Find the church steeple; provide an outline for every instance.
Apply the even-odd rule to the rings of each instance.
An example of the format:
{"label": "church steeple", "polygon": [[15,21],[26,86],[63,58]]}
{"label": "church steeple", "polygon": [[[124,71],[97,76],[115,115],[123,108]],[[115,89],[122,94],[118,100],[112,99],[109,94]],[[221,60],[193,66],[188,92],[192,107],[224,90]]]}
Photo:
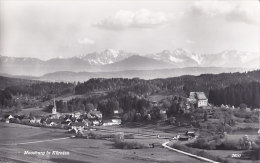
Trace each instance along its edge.
{"label": "church steeple", "polygon": [[56,108],[55,97],[54,98],[54,104],[52,105],[54,105],[52,109],[52,114],[56,114],[57,112]]}

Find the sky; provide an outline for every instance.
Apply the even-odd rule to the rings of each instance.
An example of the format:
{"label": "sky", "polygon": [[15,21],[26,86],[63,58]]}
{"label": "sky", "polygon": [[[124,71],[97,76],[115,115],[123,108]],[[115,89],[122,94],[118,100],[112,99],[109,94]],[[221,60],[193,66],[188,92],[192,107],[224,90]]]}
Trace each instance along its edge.
{"label": "sky", "polygon": [[258,0],[179,0],[156,0],[107,0],[105,1],[97,0],[0,0],[0,54],[5,56],[22,57],[32,57],[39,58],[44,60],[57,57],[70,57],[82,55],[96,51],[101,51],[107,49],[111,49],[122,50],[139,54],[156,53],[165,50],[172,50],[182,48],[194,52],[206,54],[215,53],[230,49],[234,50],[254,52],[259,53],[259,25],[260,5]]}

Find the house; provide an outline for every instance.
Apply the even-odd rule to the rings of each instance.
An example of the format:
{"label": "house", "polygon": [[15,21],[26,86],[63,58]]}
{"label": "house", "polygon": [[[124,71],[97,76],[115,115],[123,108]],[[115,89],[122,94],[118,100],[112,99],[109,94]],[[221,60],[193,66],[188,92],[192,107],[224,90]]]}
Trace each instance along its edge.
{"label": "house", "polygon": [[92,121],[92,125],[94,126],[98,126],[102,123],[101,122],[97,120],[93,120],[95,121]]}
{"label": "house", "polygon": [[113,124],[111,119],[107,120],[104,120],[103,122],[103,126],[112,126]]}
{"label": "house", "polygon": [[96,110],[93,110],[89,112],[90,116],[93,118],[94,117],[100,120],[101,118],[102,120],[102,113],[101,112]]}
{"label": "house", "polygon": [[9,123],[15,119],[14,116],[10,115],[6,115],[8,116],[5,116],[5,123]]}
{"label": "house", "polygon": [[76,119],[75,123],[76,122],[83,122],[84,123],[86,127],[90,126],[91,122],[89,120],[85,119]]}
{"label": "house", "polygon": [[32,124],[35,123],[35,117],[31,119],[30,120],[29,122]]}
{"label": "house", "polygon": [[151,102],[153,106],[158,106],[158,102],[154,100]]}
{"label": "house", "polygon": [[21,121],[22,124],[29,124],[30,123],[30,119],[28,118],[23,118]]}
{"label": "house", "polygon": [[43,120],[39,117],[35,118],[37,117],[34,117],[30,119],[30,123],[33,124],[41,124],[41,120]]}
{"label": "house", "polygon": [[51,119],[56,119],[60,118],[62,114],[58,112],[55,113],[57,114],[52,114],[48,115],[48,118]]}
{"label": "house", "polygon": [[187,136],[191,137],[195,137],[196,136],[194,131],[188,131],[184,134]]}
{"label": "house", "polygon": [[69,130],[73,130],[77,133],[79,131],[80,131],[84,130],[85,124],[82,122],[73,122],[70,124],[70,128],[72,128]]}
{"label": "house", "polygon": [[160,114],[166,114],[166,109],[161,109],[160,112]]}
{"label": "house", "polygon": [[72,121],[69,117],[65,117],[67,118],[64,118],[64,121],[68,122],[72,122]]}
{"label": "house", "polygon": [[114,110],[114,114],[119,114],[119,110]]}
{"label": "house", "polygon": [[109,126],[116,125],[120,125],[122,122],[121,118],[119,116],[116,116],[112,117],[112,119],[104,120],[103,122],[103,126]]}
{"label": "house", "polygon": [[14,115],[13,117],[17,119],[21,120],[26,116],[22,115]]}
{"label": "house", "polygon": [[48,119],[46,122],[46,126],[56,126],[60,124],[61,124],[62,120],[60,119]]}
{"label": "house", "polygon": [[179,141],[188,141],[189,140],[189,136],[183,135],[179,135],[178,138]]}
{"label": "house", "polygon": [[72,122],[68,121],[62,121],[61,124],[62,129],[63,128],[68,127],[70,126]]}
{"label": "house", "polygon": [[108,120],[104,120],[103,122],[103,126],[107,126],[120,125],[121,124],[121,120],[116,120],[110,119]]}
{"label": "house", "polygon": [[198,107],[203,107],[208,106],[208,100],[204,92],[190,92],[190,95],[188,99],[187,99],[190,103],[198,105],[196,106]]}
{"label": "house", "polygon": [[80,113],[82,112],[74,112],[73,115],[74,118],[79,119],[82,114]]}
{"label": "house", "polygon": [[91,124],[91,122],[89,120],[85,119],[84,118],[82,122],[85,124],[85,127],[89,127]]}
{"label": "house", "polygon": [[245,111],[246,109],[246,112],[251,112],[251,108],[246,107]]}

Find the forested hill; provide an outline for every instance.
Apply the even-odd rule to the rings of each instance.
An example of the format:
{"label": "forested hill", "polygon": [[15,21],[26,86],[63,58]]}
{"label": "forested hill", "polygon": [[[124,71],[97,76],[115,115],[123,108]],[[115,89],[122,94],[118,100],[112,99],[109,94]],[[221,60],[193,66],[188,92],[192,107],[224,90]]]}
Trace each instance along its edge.
{"label": "forested hill", "polygon": [[19,86],[28,85],[35,83],[40,83],[40,81],[32,80],[23,79],[17,78],[13,78],[0,76],[0,90],[2,90],[8,87],[14,86],[18,86],[19,84]]}
{"label": "forested hill", "polygon": [[187,94],[191,91],[204,91],[208,95],[210,89],[218,89],[227,87],[232,84],[247,83],[254,81],[259,82],[260,80],[260,70],[253,71],[242,73],[234,73],[210,74],[205,74],[198,76],[183,76],[171,78],[163,79],[145,80],[136,78],[132,79],[115,78],[107,79],[99,78],[91,79],[87,81],[82,83],[78,83],[75,89],[75,94],[82,94],[87,93],[93,91],[103,91],[118,90],[122,90],[120,91],[126,90],[134,92],[138,94],[144,94],[149,93],[147,94],[158,93],[177,93],[181,95]]}
{"label": "forested hill", "polygon": [[209,102],[214,104],[217,105],[225,104],[229,105],[238,106],[243,103],[250,107],[255,107],[253,108],[260,107],[260,82],[251,82],[249,83],[242,83],[233,85],[233,84],[228,87],[220,89],[214,89],[209,91]]}

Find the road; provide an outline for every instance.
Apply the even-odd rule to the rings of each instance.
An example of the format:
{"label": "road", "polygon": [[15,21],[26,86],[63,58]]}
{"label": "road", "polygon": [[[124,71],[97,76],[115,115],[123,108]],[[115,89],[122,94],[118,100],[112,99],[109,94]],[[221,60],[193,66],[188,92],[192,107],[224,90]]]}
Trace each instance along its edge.
{"label": "road", "polygon": [[181,153],[188,156],[198,159],[204,161],[212,163],[220,163],[213,160],[207,159],[207,158],[196,155],[182,151],[171,147],[166,144],[170,143],[170,141],[168,141],[162,144],[163,147],[176,152]]}
{"label": "road", "polygon": [[[165,148],[169,149],[169,150],[177,152],[188,156],[194,158],[199,159],[199,160],[208,162],[213,163],[219,163],[215,161],[207,158],[196,155],[182,151],[171,147],[167,145],[170,141],[168,141],[164,143],[161,145]],[[137,136],[151,137],[155,137],[159,139],[172,139],[169,137],[161,137],[155,134],[144,134],[133,132],[125,132],[124,130],[124,134],[125,133],[133,134]],[[115,132],[114,130],[104,129],[100,129],[96,128],[97,130],[107,132],[113,133]],[[119,132],[121,131],[116,131]]]}

